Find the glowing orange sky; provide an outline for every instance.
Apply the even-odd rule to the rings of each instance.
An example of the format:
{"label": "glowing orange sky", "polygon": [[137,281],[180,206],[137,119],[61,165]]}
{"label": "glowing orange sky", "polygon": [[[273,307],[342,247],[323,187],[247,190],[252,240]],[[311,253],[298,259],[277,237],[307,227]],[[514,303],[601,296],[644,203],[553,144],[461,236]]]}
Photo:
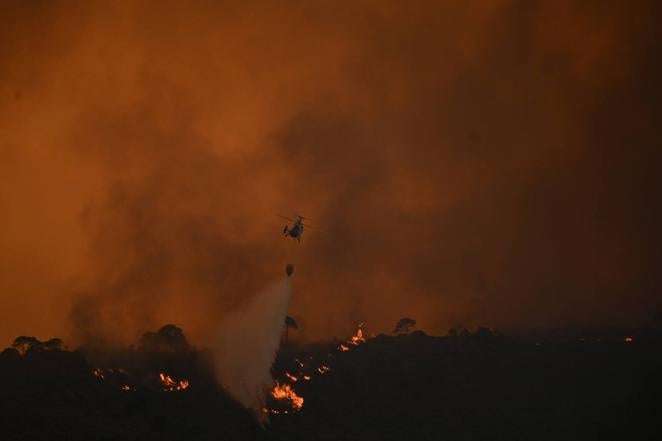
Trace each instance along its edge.
{"label": "glowing orange sky", "polygon": [[[61,336],[72,342],[101,337],[125,342],[168,321],[178,324],[200,346],[208,341],[223,314],[282,273],[286,261],[297,265],[292,314],[300,324],[297,336],[309,339],[348,335],[361,320],[374,332],[389,331],[401,316],[414,317],[427,332],[443,333],[453,325],[506,327],[645,324],[660,318],[658,170],[660,135],[660,41],[656,2],[488,1],[462,2],[229,2],[109,4],[7,1],[0,20],[0,341],[7,345],[16,335]],[[309,216],[329,234],[306,233],[302,245],[282,239],[278,213],[289,214],[291,207]]]}

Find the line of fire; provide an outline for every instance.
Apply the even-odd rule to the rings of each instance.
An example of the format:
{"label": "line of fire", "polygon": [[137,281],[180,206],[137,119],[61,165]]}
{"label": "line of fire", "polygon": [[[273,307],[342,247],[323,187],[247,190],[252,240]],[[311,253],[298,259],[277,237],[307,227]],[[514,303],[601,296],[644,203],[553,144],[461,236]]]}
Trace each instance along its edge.
{"label": "line of fire", "polygon": [[[527,366],[528,375],[550,371],[548,397],[572,393],[573,375],[588,375],[595,399],[602,400],[598,387],[607,379],[618,380],[617,393],[626,398],[640,377],[621,376],[622,371],[631,369],[649,357],[656,340],[643,331],[640,335],[612,329],[600,334],[580,330],[562,334],[529,332],[526,337],[503,334],[490,327],[479,327],[472,331],[460,326],[451,328],[446,336],[430,336],[417,327],[417,321],[409,316],[399,319],[390,334],[373,335],[361,321],[349,337],[326,342],[304,343],[291,338],[300,328],[296,318],[286,315],[274,329],[281,334],[269,371],[269,380],[259,395],[260,408],[247,407],[235,390],[225,390],[214,371],[211,352],[191,347],[180,327],[168,324],[153,332],[144,332],[137,345],[123,350],[106,351],[95,347],[68,349],[60,339],[41,340],[23,335],[0,354],[0,373],[8,371],[30,383],[18,390],[31,390],[34,382],[51,388],[58,383],[62,388],[57,394],[49,393],[50,398],[85,397],[97,403],[108,403],[102,413],[107,419],[117,414],[139,414],[139,425],[146,421],[151,425],[147,433],[158,433],[163,439],[193,432],[225,434],[238,430],[254,439],[277,439],[284,434],[314,433],[300,427],[307,421],[333,420],[337,425],[325,429],[341,440],[346,421],[354,426],[368,424],[361,416],[383,414],[392,421],[402,418],[412,421],[426,414],[420,428],[428,433],[436,411],[441,408],[450,413],[475,408],[465,403],[438,406],[438,400],[445,392],[457,398],[476,396],[488,399],[481,387],[498,395],[516,393],[515,406],[527,396],[527,375],[512,369]],[[263,301],[271,296],[288,302],[294,266],[286,266],[286,283],[276,290],[265,291]],[[268,318],[261,311],[248,308],[248,312],[238,317],[254,325],[257,317]],[[596,403],[588,409],[613,412],[625,408],[609,401],[608,410]],[[619,353],[634,365],[613,364],[613,353]],[[565,358],[581,363],[578,371],[567,371]],[[32,395],[14,395],[15,402],[35,400]],[[242,370],[249,367],[250,356],[236,365]],[[579,426],[583,434],[595,427],[588,423]],[[536,402],[538,406],[557,406],[553,401]],[[240,333],[231,344],[235,349],[243,337]],[[441,420],[449,424],[448,434],[454,430],[450,419]],[[239,383],[251,377],[239,375]],[[275,308],[279,315],[288,310]],[[53,383],[55,376],[63,381]]]}
{"label": "line of fire", "polygon": [[[592,379],[588,384],[601,384],[607,378],[617,379],[615,393],[627,393],[639,377],[620,374],[628,365],[609,363],[612,352],[628,354],[632,363],[638,363],[652,346],[650,336],[609,332],[602,334],[587,333],[522,337],[506,336],[493,329],[481,327],[473,331],[455,327],[445,336],[429,336],[416,327],[416,320],[405,317],[398,321],[391,334],[371,335],[364,323],[359,323],[353,334],[342,340],[311,344],[292,341],[292,335],[299,327],[297,320],[288,316],[284,323],[281,345],[271,370],[274,381],[259,412],[271,418],[268,427],[255,426],[254,439],[269,439],[274,433],[301,433],[304,422],[329,418],[339,424],[325,429],[339,437],[348,420],[355,425],[362,414],[375,415],[366,405],[373,406],[390,416],[411,419],[428,409],[437,409],[432,404],[442,391],[459,398],[460,392],[486,398],[479,388],[502,383],[504,389],[492,390],[498,396],[507,392],[523,399],[525,389],[520,379],[522,373],[512,376],[513,363],[528,365],[531,372],[540,372],[540,365],[553,366],[548,397],[571,393],[573,377],[563,361],[580,354],[580,371]],[[95,403],[105,403],[102,411],[110,418],[119,413],[138,414],[167,439],[169,434],[189,433],[192,429],[227,434],[228,427],[253,427],[256,423],[254,415],[220,390],[208,366],[208,354],[189,345],[181,328],[167,324],[155,332],[146,332],[135,347],[109,354],[92,350],[68,349],[60,339],[42,341],[32,337],[20,337],[0,354],[0,370],[20,385],[21,394],[16,394],[11,383],[5,387],[17,404],[34,399],[31,386],[40,384],[49,390],[48,399],[61,400],[64,407],[72,406],[68,400],[83,396]],[[460,402],[443,408],[447,411],[472,408],[469,404]],[[538,406],[553,406],[555,402],[537,402]],[[416,390],[416,395],[408,396],[405,390]],[[422,411],[419,402],[430,403]],[[596,388],[596,398],[602,397]]]}
{"label": "line of fire", "polygon": [[[308,355],[303,362],[300,358],[291,359],[289,371],[275,372],[276,379],[272,388],[269,392],[269,407],[263,407],[262,412],[270,414],[286,414],[302,410],[304,403],[304,398],[297,393],[295,383],[311,381],[314,376],[328,374],[331,370],[328,364],[332,363],[333,353],[327,353],[323,360],[316,360],[312,355]],[[110,387],[114,387],[123,392],[134,392],[142,388],[148,388],[165,392],[177,392],[186,391],[191,384],[187,378],[175,378],[164,372],[155,372],[150,375],[140,377],[129,369],[121,367],[94,367],[91,372],[97,379]],[[347,352],[349,348],[365,343],[366,339],[363,335],[363,323],[360,323],[355,334],[346,341],[337,345],[337,352]],[[178,328],[173,329],[173,325],[168,325],[157,332],[157,334],[166,334],[179,333]],[[23,356],[28,350],[34,350],[34,348],[22,349]],[[288,317],[291,326],[293,319]]]}

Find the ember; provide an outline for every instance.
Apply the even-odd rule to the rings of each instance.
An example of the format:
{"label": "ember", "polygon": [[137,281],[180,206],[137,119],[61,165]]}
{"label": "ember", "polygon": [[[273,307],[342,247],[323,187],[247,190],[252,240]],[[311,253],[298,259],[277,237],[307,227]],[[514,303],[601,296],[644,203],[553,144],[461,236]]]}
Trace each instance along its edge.
{"label": "ember", "polygon": [[633,337],[629,336],[625,337],[624,341],[628,343],[632,342],[633,341]]}
{"label": "ember", "polygon": [[291,380],[293,382],[297,382],[298,380],[298,378],[297,377],[293,375],[288,372],[285,372],[285,376]]}
{"label": "ember", "polygon": [[344,352],[349,350],[349,348],[343,344],[340,344],[338,348],[340,351]]}
{"label": "ember", "polygon": [[331,370],[328,366],[322,365],[317,370],[320,374],[324,374],[330,371]]}
{"label": "ember", "polygon": [[168,375],[160,372],[159,377],[164,390],[167,391],[179,391],[187,389],[189,386],[188,380],[184,380],[176,381]]}

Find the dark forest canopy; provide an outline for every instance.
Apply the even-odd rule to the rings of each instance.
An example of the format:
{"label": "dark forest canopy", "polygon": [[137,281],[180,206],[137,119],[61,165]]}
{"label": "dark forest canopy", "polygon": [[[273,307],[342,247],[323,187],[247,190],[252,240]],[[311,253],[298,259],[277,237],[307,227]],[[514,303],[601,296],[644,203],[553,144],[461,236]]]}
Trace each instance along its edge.
{"label": "dark forest canopy", "polygon": [[[147,439],[201,441],[215,439],[252,440],[314,440],[322,432],[327,440],[427,440],[442,437],[450,439],[527,439],[536,440],[639,439],[655,430],[661,401],[659,334],[635,335],[633,340],[585,338],[533,335],[524,340],[496,335],[485,327],[472,332],[463,329],[450,337],[431,337],[420,331],[392,336],[380,335],[341,353],[336,343],[285,346],[278,355],[273,371],[277,381],[289,381],[285,373],[311,376],[311,380],[290,383],[305,400],[302,410],[292,414],[272,415],[270,424],[262,429],[248,410],[243,409],[220,389],[211,374],[204,353],[198,351],[158,352],[136,348],[99,359],[79,351],[40,349],[29,336],[16,340],[20,344],[30,342],[32,348],[21,356],[13,347],[0,353],[0,376],[7,379],[0,395],[0,413],[4,422],[0,431],[5,439],[58,439],[65,431],[69,440],[105,439],[110,440]],[[158,375],[164,372],[176,379],[185,379],[191,386],[179,391],[164,390]],[[315,370],[321,363],[330,369],[322,374]],[[301,367],[295,360],[304,360],[311,366]]]}

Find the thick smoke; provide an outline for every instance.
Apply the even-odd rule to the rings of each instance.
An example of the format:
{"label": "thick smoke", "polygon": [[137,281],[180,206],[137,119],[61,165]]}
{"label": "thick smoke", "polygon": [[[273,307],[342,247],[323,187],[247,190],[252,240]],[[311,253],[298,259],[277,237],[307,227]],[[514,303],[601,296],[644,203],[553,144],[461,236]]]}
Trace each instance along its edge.
{"label": "thick smoke", "polygon": [[662,206],[659,202],[662,110],[661,1],[370,1],[260,2],[231,0],[180,2],[33,2],[7,0],[0,15],[0,329],[0,338],[8,343],[17,335],[62,336],[69,342],[99,338],[129,343],[146,330],[171,322],[182,327],[194,345],[206,346],[221,315],[249,300],[237,293],[257,292],[286,258],[278,213],[287,205],[315,220],[329,235],[305,234],[299,252],[298,288],[306,294],[293,300],[291,310],[301,325],[297,335],[308,340],[346,335],[357,321],[366,321],[375,332],[389,332],[400,317],[411,317],[429,333],[445,333],[451,325],[511,327],[647,323],[660,311]]}
{"label": "thick smoke", "polygon": [[274,383],[270,372],[279,344],[291,296],[291,279],[287,277],[282,281],[277,283],[253,297],[246,306],[227,315],[223,321],[213,350],[215,370],[219,381],[226,390],[245,407],[253,409],[260,418],[265,414],[261,411],[265,404],[265,395]]}

